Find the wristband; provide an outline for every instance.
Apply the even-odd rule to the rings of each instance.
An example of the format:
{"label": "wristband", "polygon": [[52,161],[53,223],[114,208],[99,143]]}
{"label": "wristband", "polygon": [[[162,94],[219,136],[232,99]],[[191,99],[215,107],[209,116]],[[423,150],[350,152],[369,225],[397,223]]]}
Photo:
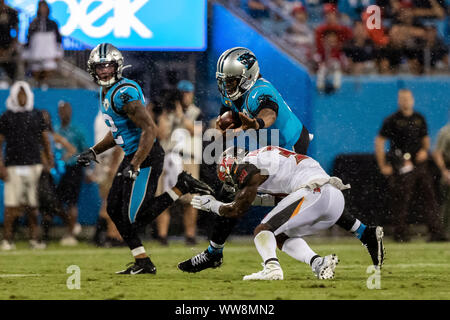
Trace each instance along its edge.
{"label": "wristband", "polygon": [[212,201],[211,206],[211,211],[215,213],[220,216],[221,214],[219,212],[220,207],[223,205],[223,202],[217,201]]}
{"label": "wristband", "polygon": [[259,129],[263,129],[265,127],[265,123],[263,119],[259,118],[256,118],[256,120],[259,125],[258,131]]}

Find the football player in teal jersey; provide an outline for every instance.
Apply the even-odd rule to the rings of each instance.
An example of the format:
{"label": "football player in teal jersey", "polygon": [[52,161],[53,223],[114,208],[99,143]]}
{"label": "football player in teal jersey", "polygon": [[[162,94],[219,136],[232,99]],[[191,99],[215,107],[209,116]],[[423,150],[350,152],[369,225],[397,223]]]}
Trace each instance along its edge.
{"label": "football player in teal jersey", "polygon": [[136,82],[122,77],[122,72],[124,68],[124,60],[120,51],[112,45],[107,43],[103,43],[92,49],[88,62],[88,71],[100,87],[100,99],[101,109],[106,125],[111,129],[101,141],[78,156],[78,164],[86,166],[96,160],[96,156],[118,144],[124,150],[125,156],[117,171],[107,198],[107,212],[115,224],[122,237],[129,247],[135,260],[130,267],[116,273],[123,274],[135,274],[156,273],[156,268],[150,259],[138,235],[137,230],[149,223],[184,193],[210,193],[211,189],[205,184],[195,179],[184,171],[179,175],[175,187],[157,197],[154,197],[159,177],[163,168],[164,151],[156,138],[156,126],[150,115],[146,110],[144,96],[140,87]]}
{"label": "football player in teal jersey", "polygon": [[[250,129],[259,130],[268,129],[267,141],[268,145],[274,144],[285,149],[291,150],[299,154],[306,154],[312,136],[300,120],[292,111],[275,87],[268,81],[261,76],[258,61],[253,52],[246,48],[237,47],[226,50],[219,58],[217,64],[216,77],[222,100],[222,106],[219,113],[221,115],[231,110],[236,121],[228,127],[236,132]],[[238,221],[238,219],[215,216],[213,228],[211,233],[210,246],[203,252],[179,264],[179,269],[188,272],[198,272],[207,268],[214,268],[221,265],[223,260],[223,249],[225,241]],[[224,188],[216,193],[216,198],[228,202],[233,201],[235,195],[231,192],[223,192]],[[271,138],[273,130],[277,130],[278,144],[274,143]],[[216,128],[220,130],[218,117]],[[239,127],[235,127],[235,123],[239,123]]]}

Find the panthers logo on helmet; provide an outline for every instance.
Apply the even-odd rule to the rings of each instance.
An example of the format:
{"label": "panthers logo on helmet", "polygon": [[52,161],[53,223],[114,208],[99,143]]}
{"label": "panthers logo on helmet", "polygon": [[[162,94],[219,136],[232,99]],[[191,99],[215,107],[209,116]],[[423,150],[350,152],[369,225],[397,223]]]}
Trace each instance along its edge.
{"label": "panthers logo on helmet", "polygon": [[248,52],[239,56],[237,60],[243,64],[247,69],[249,69],[253,66],[256,61],[256,57],[250,53]]}

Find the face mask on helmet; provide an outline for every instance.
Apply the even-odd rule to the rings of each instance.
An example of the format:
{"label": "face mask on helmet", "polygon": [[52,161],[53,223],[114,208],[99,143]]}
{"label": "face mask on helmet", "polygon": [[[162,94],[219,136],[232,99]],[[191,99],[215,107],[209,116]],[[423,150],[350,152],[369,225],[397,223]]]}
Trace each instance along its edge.
{"label": "face mask on helmet", "polygon": [[125,67],[123,65],[123,57],[120,51],[116,48],[110,44],[103,43],[94,48],[91,53],[88,62],[88,71],[91,75],[96,83],[102,86],[111,86],[122,78],[122,72]]}
{"label": "face mask on helmet", "polygon": [[94,69],[95,75],[99,82],[105,83],[109,83],[112,79],[116,81],[117,73],[118,66],[116,62],[105,62],[103,63],[97,63],[94,65]]}
{"label": "face mask on helmet", "polygon": [[227,97],[233,100],[237,99],[241,94],[240,90],[240,86],[242,82],[243,78],[241,77],[223,77],[219,75],[217,77],[217,81],[220,93],[225,97]]}
{"label": "face mask on helmet", "polygon": [[219,180],[226,183],[233,184],[233,181],[231,176],[231,172],[232,168],[236,161],[236,158],[235,158],[231,156],[222,156],[218,165],[217,173]]}

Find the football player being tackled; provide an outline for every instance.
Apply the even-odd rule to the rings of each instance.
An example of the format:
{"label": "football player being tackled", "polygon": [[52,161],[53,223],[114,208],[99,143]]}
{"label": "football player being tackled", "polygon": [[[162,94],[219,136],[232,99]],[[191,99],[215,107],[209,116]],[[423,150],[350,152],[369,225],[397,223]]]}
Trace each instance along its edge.
{"label": "football player being tackled", "polygon": [[[333,279],[338,257],[333,254],[321,257],[310,248],[302,237],[315,234],[332,226],[337,225],[354,234],[368,250],[373,264],[378,268],[382,266],[384,258],[383,235],[383,228],[379,226],[367,226],[360,221],[343,212],[345,203],[341,190],[351,188],[336,177],[330,177],[314,159],[279,147],[268,146],[245,154],[244,150],[234,147],[229,148],[222,154],[218,168],[218,177],[226,183],[234,185],[238,191],[233,201],[228,203],[220,202],[210,195],[195,196],[191,203],[195,208],[226,217],[241,217],[247,212],[258,193],[269,194],[282,194],[286,195],[264,218],[254,231],[254,242],[264,264],[264,270],[245,276],[242,280],[283,280],[283,272],[276,255],[277,247],[295,259],[308,264],[318,279]],[[197,272],[210,267],[218,267],[221,263],[221,253],[212,254],[207,250],[179,264],[181,270],[189,272]]]}
{"label": "football player being tackled", "polygon": [[145,101],[141,87],[135,82],[121,76],[124,68],[124,60],[120,51],[112,45],[107,43],[103,43],[92,49],[88,62],[88,71],[96,83],[101,86],[100,93],[100,101],[101,109],[106,125],[111,129],[101,141],[78,156],[78,164],[88,166],[91,161],[97,161],[97,156],[118,144],[125,151],[125,156],[119,167],[107,197],[107,212],[113,221],[122,237],[130,249],[135,261],[127,268],[116,273],[123,274],[156,274],[156,268],[147,254],[138,235],[138,230],[152,221],[165,209],[169,206],[183,194],[188,193],[212,193],[211,188],[204,183],[195,179],[185,172],[180,173],[175,187],[157,197],[154,196],[160,174],[162,170],[164,158],[164,151],[156,138],[156,125],[145,107]]}
{"label": "football player being tackled", "polygon": [[[279,139],[278,143],[272,142],[284,148],[300,154],[306,154],[312,136],[299,118],[295,115],[274,86],[261,76],[257,58],[248,48],[236,47],[227,50],[218,58],[216,78],[222,101],[222,105],[216,123],[216,128],[224,132],[228,129],[233,129],[235,134],[251,129],[258,130],[267,129],[267,144],[271,144],[271,132],[276,131]],[[212,261],[197,266],[195,270],[199,271],[210,266],[222,263],[222,252],[227,238],[239,220],[234,217],[216,216],[213,223],[210,240],[210,244],[207,250]],[[229,188],[219,188],[223,185],[218,180],[209,183],[216,191],[216,199],[225,202],[233,201],[235,193]],[[231,112],[234,121],[229,121]]]}

